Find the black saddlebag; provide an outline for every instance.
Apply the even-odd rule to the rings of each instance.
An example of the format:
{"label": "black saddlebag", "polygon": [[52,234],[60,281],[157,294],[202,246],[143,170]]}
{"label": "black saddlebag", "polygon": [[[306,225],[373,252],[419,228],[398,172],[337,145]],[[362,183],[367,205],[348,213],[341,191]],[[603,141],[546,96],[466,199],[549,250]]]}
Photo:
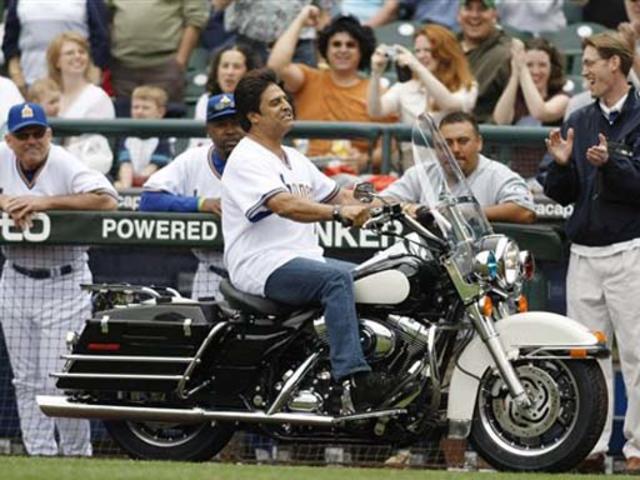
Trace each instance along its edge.
{"label": "black saddlebag", "polygon": [[94,318],[87,320],[84,328],[79,337],[71,332],[67,338],[68,344],[73,346],[71,354],[65,355],[66,363],[63,371],[55,373],[58,388],[68,390],[97,391],[120,391],[124,390],[169,392],[178,389],[188,371],[192,372],[199,363],[196,358],[201,347],[211,332],[213,333],[208,340],[209,345],[215,342],[216,338],[225,333],[226,328],[220,328],[224,319],[216,303],[210,302],[194,304],[163,303],[152,305],[136,305],[99,312]]}

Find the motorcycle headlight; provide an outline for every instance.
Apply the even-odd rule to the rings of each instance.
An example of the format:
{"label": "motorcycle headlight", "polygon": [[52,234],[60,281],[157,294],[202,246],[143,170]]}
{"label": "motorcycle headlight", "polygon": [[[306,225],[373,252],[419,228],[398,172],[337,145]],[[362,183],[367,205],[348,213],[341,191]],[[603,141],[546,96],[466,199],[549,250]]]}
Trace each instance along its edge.
{"label": "motorcycle headlight", "polygon": [[507,287],[513,287],[521,278],[522,271],[521,267],[520,252],[518,245],[515,242],[504,237],[502,241],[498,243],[496,251],[496,257],[498,265],[498,270],[499,276]]}

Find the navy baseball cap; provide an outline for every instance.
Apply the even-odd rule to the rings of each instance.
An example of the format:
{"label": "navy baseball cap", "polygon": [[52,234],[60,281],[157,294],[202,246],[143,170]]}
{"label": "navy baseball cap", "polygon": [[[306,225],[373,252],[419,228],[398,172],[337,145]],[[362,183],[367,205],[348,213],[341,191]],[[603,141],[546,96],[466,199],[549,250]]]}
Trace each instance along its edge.
{"label": "navy baseball cap", "polygon": [[211,96],[210,97],[207,104],[207,113],[206,118],[208,122],[214,121],[224,117],[233,116],[237,114],[234,95],[232,94],[225,93]]}
{"label": "navy baseball cap", "polygon": [[8,130],[10,133],[14,133],[28,126],[34,126],[49,127],[44,109],[39,104],[33,103],[21,103],[16,105],[15,105],[9,110],[7,122]]}

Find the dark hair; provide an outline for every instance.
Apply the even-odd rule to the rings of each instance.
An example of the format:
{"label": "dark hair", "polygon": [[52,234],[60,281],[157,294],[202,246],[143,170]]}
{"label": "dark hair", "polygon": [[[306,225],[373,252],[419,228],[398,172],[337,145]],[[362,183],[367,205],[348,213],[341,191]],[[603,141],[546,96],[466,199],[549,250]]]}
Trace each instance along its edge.
{"label": "dark hair", "polygon": [[209,69],[206,86],[206,91],[211,95],[215,95],[223,93],[219,84],[218,85],[217,73],[223,54],[229,51],[237,51],[244,55],[247,72],[264,66],[260,57],[250,48],[244,45],[230,45],[217,50],[212,58]]}
{"label": "dark hair", "polygon": [[476,135],[480,136],[479,126],[476,117],[471,113],[460,111],[456,111],[446,114],[441,120],[439,124],[439,129],[448,124],[461,123],[467,123],[471,124],[476,134]]}
{"label": "dark hair", "polygon": [[564,75],[565,63],[564,55],[551,43],[546,39],[538,37],[530,39],[525,42],[525,48],[527,51],[532,50],[539,50],[544,52],[549,56],[550,62],[550,74],[547,87],[548,95],[552,96],[562,91],[566,80]]}
{"label": "dark hair", "polygon": [[322,56],[326,58],[330,38],[336,34],[344,32],[348,34],[356,40],[359,46],[360,54],[361,58],[358,67],[359,70],[369,70],[371,57],[376,47],[376,38],[373,29],[367,26],[363,26],[356,17],[349,15],[341,15],[333,18],[330,24],[325,27],[318,35],[318,48]]}
{"label": "dark hair", "polygon": [[260,113],[260,107],[261,97],[264,91],[272,84],[280,85],[277,77],[274,71],[269,68],[260,68],[249,72],[240,80],[236,88],[234,96],[240,124],[243,129],[248,132],[251,127],[251,123],[248,118],[248,114],[252,112]]}

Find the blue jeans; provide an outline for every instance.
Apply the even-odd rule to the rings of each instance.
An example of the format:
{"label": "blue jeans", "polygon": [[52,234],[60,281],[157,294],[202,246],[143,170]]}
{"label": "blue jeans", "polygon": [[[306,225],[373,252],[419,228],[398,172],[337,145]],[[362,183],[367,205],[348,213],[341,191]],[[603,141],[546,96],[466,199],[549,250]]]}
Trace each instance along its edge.
{"label": "blue jeans", "polygon": [[355,265],[334,259],[326,259],[326,263],[303,258],[295,258],[277,269],[268,278],[264,289],[266,297],[279,302],[301,306],[319,302],[323,306],[328,335],[333,377],[338,380],[356,372],[370,370],[362,351],[359,335],[359,325],[356,313],[352,270]]}

